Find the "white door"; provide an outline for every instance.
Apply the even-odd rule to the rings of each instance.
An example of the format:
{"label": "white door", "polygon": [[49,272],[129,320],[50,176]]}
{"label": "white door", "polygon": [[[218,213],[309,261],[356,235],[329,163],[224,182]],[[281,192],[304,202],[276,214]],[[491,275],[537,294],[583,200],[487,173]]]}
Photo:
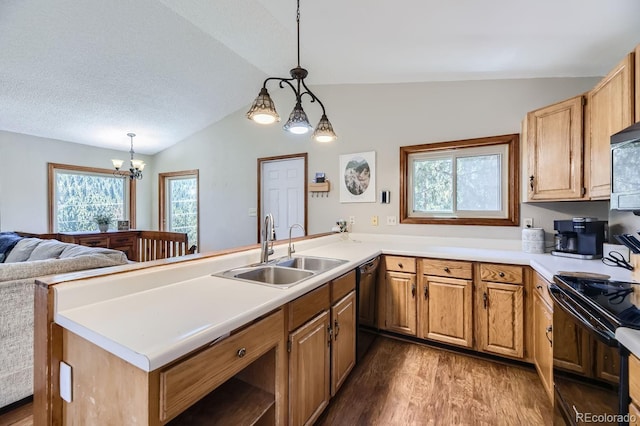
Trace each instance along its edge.
{"label": "white door", "polygon": [[[305,222],[305,159],[300,157],[261,162],[261,202],[260,211],[262,216],[259,222],[261,231],[264,221],[265,214],[271,213],[274,218],[276,234],[276,240],[288,239],[290,225],[297,224],[304,226]],[[292,229],[292,238],[306,235],[298,226]]]}

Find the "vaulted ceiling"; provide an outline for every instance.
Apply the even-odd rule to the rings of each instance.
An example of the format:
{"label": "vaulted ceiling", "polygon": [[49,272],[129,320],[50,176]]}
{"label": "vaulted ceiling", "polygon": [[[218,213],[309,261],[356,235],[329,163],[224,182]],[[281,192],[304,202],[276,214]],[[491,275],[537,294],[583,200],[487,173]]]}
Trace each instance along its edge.
{"label": "vaulted ceiling", "polygon": [[[285,76],[296,63],[296,0],[0,0],[0,129],[15,132],[128,151],[127,131],[137,132],[136,152],[154,154],[251,103],[266,76]],[[301,0],[301,65],[308,69],[310,85],[411,82],[514,78],[600,76],[640,42],[640,2],[636,0],[451,0]]]}

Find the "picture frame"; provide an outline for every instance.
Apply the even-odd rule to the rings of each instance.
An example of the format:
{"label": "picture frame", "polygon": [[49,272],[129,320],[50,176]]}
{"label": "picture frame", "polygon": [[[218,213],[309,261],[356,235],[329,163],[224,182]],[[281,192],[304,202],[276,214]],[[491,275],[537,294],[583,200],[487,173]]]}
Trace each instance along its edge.
{"label": "picture frame", "polygon": [[365,152],[342,155],[339,156],[340,173],[339,174],[340,198],[340,203],[372,202],[376,202],[376,190],[375,188],[376,166],[375,162],[376,156],[375,150],[369,152]]}
{"label": "picture frame", "polygon": [[120,231],[126,231],[130,229],[130,227],[129,220],[118,220],[117,223],[117,229]]}

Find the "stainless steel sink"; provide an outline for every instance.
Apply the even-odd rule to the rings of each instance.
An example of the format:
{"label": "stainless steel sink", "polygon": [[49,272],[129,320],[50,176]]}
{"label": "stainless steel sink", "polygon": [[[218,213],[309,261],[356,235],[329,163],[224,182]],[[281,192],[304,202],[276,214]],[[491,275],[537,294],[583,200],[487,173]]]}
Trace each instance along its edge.
{"label": "stainless steel sink", "polygon": [[212,274],[215,276],[234,279],[264,285],[285,289],[297,284],[313,276],[329,270],[347,262],[346,260],[328,258],[304,256],[297,256],[292,258],[286,257],[281,258],[266,264],[257,264],[231,269],[220,273]]}
{"label": "stainless steel sink", "polygon": [[315,272],[297,269],[293,269],[271,265],[266,265],[253,268],[245,272],[234,275],[235,278],[269,284],[276,285],[285,285],[295,283],[311,276],[314,275]]}
{"label": "stainless steel sink", "polygon": [[305,256],[295,256],[297,257],[287,258],[289,257],[278,259],[275,265],[302,270],[315,271],[325,271],[341,265],[347,262],[347,261],[339,259]]}

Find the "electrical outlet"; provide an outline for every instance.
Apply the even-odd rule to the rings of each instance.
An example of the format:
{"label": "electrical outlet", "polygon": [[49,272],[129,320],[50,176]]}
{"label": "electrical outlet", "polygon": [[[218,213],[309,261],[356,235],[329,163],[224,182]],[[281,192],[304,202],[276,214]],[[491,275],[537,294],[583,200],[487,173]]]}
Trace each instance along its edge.
{"label": "electrical outlet", "polygon": [[387,216],[387,218],[386,222],[388,226],[392,226],[397,225],[397,220],[396,216]]}
{"label": "electrical outlet", "polygon": [[349,224],[353,225],[354,223],[355,225],[355,216],[349,216]]}
{"label": "electrical outlet", "polygon": [[533,228],[533,218],[523,218],[523,226],[526,228]]}
{"label": "electrical outlet", "polygon": [[371,225],[374,226],[378,226],[378,216],[371,216]]}

